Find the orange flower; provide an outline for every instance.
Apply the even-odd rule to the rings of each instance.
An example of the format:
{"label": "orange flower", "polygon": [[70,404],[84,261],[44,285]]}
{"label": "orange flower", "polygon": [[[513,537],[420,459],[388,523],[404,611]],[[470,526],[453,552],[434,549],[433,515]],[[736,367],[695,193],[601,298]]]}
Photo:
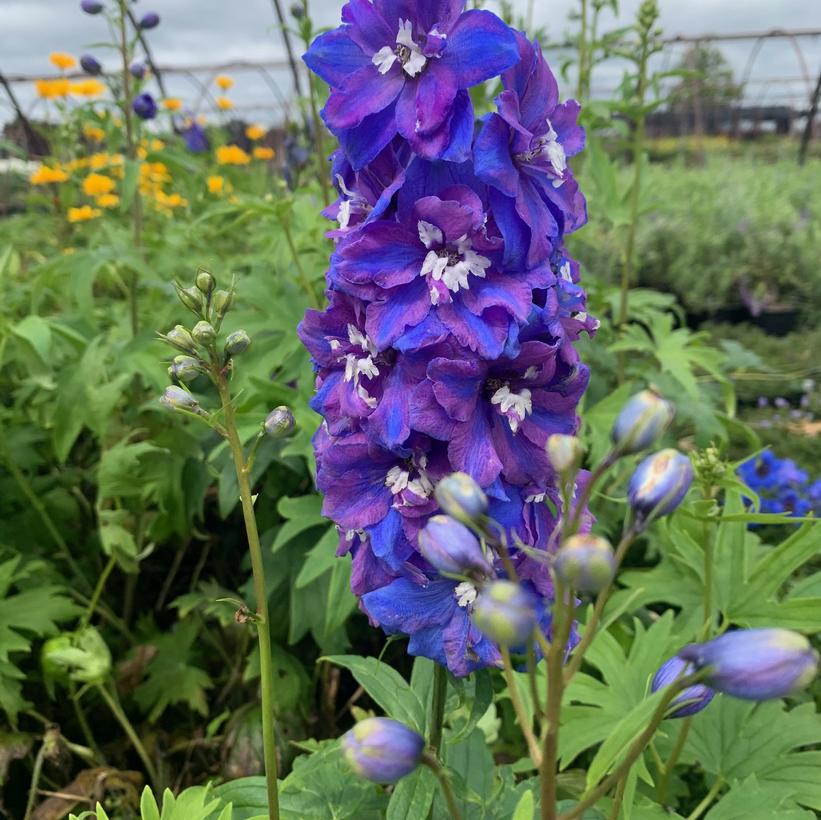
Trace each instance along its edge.
{"label": "orange flower", "polygon": [[72,95],[87,97],[95,97],[100,96],[105,92],[106,88],[104,83],[96,79],[85,79],[70,84],[69,90]]}
{"label": "orange flower", "polygon": [[112,192],[116,186],[114,180],[107,176],[95,173],[91,173],[85,179],[82,184],[83,192],[89,196],[97,196],[103,194],[107,194]]}
{"label": "orange flower", "polygon": [[228,98],[224,96],[218,96],[216,100],[217,107],[222,110],[229,110],[233,108],[233,102]]}
{"label": "orange flower", "polygon": [[89,205],[84,205],[80,207],[73,207],[68,209],[67,216],[69,222],[74,223],[92,220],[100,216],[102,212],[98,208],[93,208]]}
{"label": "orange flower", "polygon": [[118,195],[111,193],[107,193],[101,195],[96,198],[96,204],[103,208],[114,208],[119,205],[120,199]]}
{"label": "orange flower", "polygon": [[223,177],[218,175],[212,175],[207,178],[207,185],[209,193],[216,194],[221,193],[224,189],[224,184],[225,182]]}
{"label": "orange flower", "polygon": [[226,75],[217,75],[214,81],[218,88],[224,91],[230,90],[235,84],[234,80],[230,77]]}
{"label": "orange flower", "polygon": [[162,101],[162,106],[167,110],[174,112],[180,110],[182,106],[182,101],[178,98],[167,98]]}
{"label": "orange flower", "polygon": [[49,80],[36,80],[35,85],[38,96],[46,99],[50,99],[68,96],[70,89],[70,82],[65,78],[58,78]]}
{"label": "orange flower", "polygon": [[32,185],[42,185],[56,183],[61,183],[67,181],[68,177],[67,173],[58,167],[53,168],[46,166],[41,166],[31,175],[29,180]]}
{"label": "orange flower", "polygon": [[250,161],[250,156],[241,147],[234,145],[226,145],[217,148],[216,153],[217,163],[221,165],[247,165]]}
{"label": "orange flower", "polygon": [[275,152],[273,148],[261,146],[253,148],[253,154],[254,158],[267,161],[273,159]]}
{"label": "orange flower", "polygon": [[248,139],[254,141],[262,139],[266,135],[266,130],[262,126],[258,125],[251,125],[246,128],[245,133]]}
{"label": "orange flower", "polygon": [[77,60],[72,55],[62,52],[54,52],[49,55],[50,62],[57,68],[62,71],[68,70],[77,66]]}

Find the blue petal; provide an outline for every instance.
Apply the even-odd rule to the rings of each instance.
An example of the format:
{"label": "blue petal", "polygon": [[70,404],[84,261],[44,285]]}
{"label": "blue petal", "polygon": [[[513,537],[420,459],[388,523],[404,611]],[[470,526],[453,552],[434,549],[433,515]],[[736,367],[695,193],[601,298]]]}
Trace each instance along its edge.
{"label": "blue petal", "polygon": [[316,37],[309,49],[303,56],[304,63],[331,87],[339,87],[349,75],[371,62],[370,58],[350,39],[347,26],[342,26]]}

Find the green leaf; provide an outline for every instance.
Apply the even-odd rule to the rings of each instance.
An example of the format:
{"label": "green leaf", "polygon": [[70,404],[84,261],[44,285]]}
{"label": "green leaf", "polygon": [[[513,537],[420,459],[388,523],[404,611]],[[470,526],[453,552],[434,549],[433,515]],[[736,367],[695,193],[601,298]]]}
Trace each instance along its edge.
{"label": "green leaf", "polygon": [[386,820],[407,820],[411,818],[426,818],[429,812],[438,787],[436,778],[431,770],[424,766],[419,766],[416,770],[406,777],[399,781],[394,790],[387,808]]}
{"label": "green leaf", "polygon": [[457,709],[466,716],[461,724],[457,721],[458,715],[450,714],[451,723],[455,725],[455,731],[448,736],[448,743],[459,743],[468,737],[491,706],[493,698],[493,685],[489,671],[485,669],[476,671],[465,681],[461,688],[457,690],[459,694],[459,702]]}
{"label": "green leaf", "polygon": [[315,546],[306,554],[304,563],[295,581],[295,588],[301,589],[334,567],[337,563],[341,563],[335,552],[339,542],[339,535],[335,527],[329,527],[322,535]]}
{"label": "green leaf", "polygon": [[526,791],[522,796],[516,807],[511,820],[533,820],[535,809],[535,800],[532,791]]}
{"label": "green leaf", "polygon": [[12,327],[11,332],[20,339],[27,343],[44,365],[49,365],[52,346],[52,337],[51,326],[47,320],[37,315],[29,315]]}
{"label": "green leaf", "polygon": [[811,820],[816,816],[811,812],[802,810],[796,806],[788,786],[760,783],[754,774],[737,784],[705,815],[705,820],[774,820]]}
{"label": "green leaf", "polygon": [[232,820],[249,820],[261,814],[267,815],[268,806],[266,781],[264,776],[252,776],[233,780],[218,786],[214,789],[214,796],[222,800],[224,804],[231,804],[233,809]]}
{"label": "green leaf", "polygon": [[278,531],[271,547],[272,553],[277,551],[302,532],[313,527],[327,524],[327,520],[321,514],[322,499],[320,495],[314,494],[295,498],[284,497],[280,499],[276,510],[287,520]]}
{"label": "green leaf", "polygon": [[389,666],[372,657],[365,658],[351,655],[327,656],[321,659],[350,670],[357,681],[377,704],[391,717],[422,733],[426,722],[426,709],[417,695],[399,673]]}

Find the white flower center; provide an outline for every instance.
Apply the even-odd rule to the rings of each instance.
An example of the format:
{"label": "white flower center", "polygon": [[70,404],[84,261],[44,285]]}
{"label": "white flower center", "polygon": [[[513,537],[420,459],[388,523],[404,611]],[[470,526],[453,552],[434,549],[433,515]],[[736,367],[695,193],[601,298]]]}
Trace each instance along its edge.
{"label": "white flower center", "polygon": [[420,47],[413,41],[413,26],[411,21],[400,19],[395,48],[386,45],[373,55],[372,62],[378,69],[381,74],[386,74],[398,59],[405,73],[412,78],[418,76],[426,64],[427,60]]}
{"label": "white flower center", "polygon": [[[434,487],[426,472],[427,457],[422,455],[413,463],[412,467],[406,468],[396,465],[389,470],[384,482],[395,497],[407,489],[420,498],[427,498],[432,494]],[[416,473],[416,477],[411,478],[411,468]]]}
{"label": "white flower center", "polygon": [[496,390],[491,398],[491,403],[499,406],[501,413],[507,417],[512,432],[516,433],[521,423],[532,410],[531,390],[524,388],[517,393],[510,390],[509,385],[504,385]]}
{"label": "white flower center", "polygon": [[[461,289],[469,289],[469,274],[483,279],[491,263],[490,259],[481,255],[472,249],[471,239],[466,235],[459,238],[453,248],[445,246],[443,232],[436,226],[421,219],[418,223],[419,238],[428,250],[420,272],[421,276],[430,276],[434,282],[442,282],[449,291],[457,292]],[[438,304],[441,295],[438,288],[431,286],[430,291],[432,305]]]}
{"label": "white flower center", "polygon": [[348,189],[342,176],[336,174],[336,179],[340,190],[348,198],[341,200],[337,217],[340,229],[345,230],[349,227],[351,217],[354,212],[366,212],[370,210],[370,207],[366,200],[358,194]]}
{"label": "white flower center", "polygon": [[567,167],[566,153],[562,145],[558,141],[558,136],[548,118],[547,122],[548,132],[541,138],[542,150],[553,168],[554,172],[559,176],[562,176]]}
{"label": "white flower center", "polygon": [[456,585],[454,592],[458,606],[463,608],[472,606],[476,600],[478,595],[478,589],[471,583],[466,581]]}
{"label": "white flower center", "polygon": [[564,262],[560,268],[560,273],[563,279],[569,282],[572,282],[572,276],[571,267],[569,262]]}
{"label": "white flower center", "polygon": [[[379,370],[373,360],[377,352],[376,348],[372,341],[353,324],[348,324],[347,328],[349,343],[353,346],[359,347],[364,356],[359,355],[355,352],[349,352],[339,357],[338,361],[345,361],[345,367],[344,382],[353,381],[357,395],[372,409],[377,406],[377,400],[368,393],[364,386],[359,383],[360,377],[374,378],[379,375]],[[333,351],[341,348],[341,343],[335,339],[329,342]]]}

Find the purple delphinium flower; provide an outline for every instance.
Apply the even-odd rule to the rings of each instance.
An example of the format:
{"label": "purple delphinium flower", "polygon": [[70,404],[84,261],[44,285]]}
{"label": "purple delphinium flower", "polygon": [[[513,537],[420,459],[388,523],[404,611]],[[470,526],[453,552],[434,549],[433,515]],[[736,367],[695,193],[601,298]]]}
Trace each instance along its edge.
{"label": "purple delphinium flower", "polygon": [[549,269],[527,272],[503,272],[501,266],[502,237],[495,230],[479,196],[465,185],[448,186],[437,196],[426,196],[418,200],[409,212],[398,214],[398,220],[375,220],[350,239],[340,244],[329,276],[334,287],[369,300],[366,324],[378,350],[392,345],[401,349],[421,338],[438,340],[451,333],[465,346],[492,359],[504,350],[513,327],[527,318],[531,307],[533,287],[547,285],[554,277]]}
{"label": "purple delphinium flower", "polygon": [[136,79],[141,80],[145,77],[146,71],[146,67],[144,63],[137,61],[131,63],[129,67],[129,71],[132,76]]}
{"label": "purple delphinium flower", "polygon": [[184,122],[180,132],[188,150],[193,153],[202,153],[209,150],[210,144],[207,136],[203,128],[192,118],[188,118]]}
{"label": "purple delphinium flower", "polygon": [[93,76],[99,76],[102,72],[102,67],[100,63],[93,55],[87,54],[81,56],[80,60],[80,64],[84,72]]}
{"label": "purple delphinium flower", "polygon": [[103,9],[103,4],[97,0],[81,0],[81,10],[88,14],[93,15],[101,13]]}
{"label": "purple delphinium flower", "polygon": [[[667,718],[682,718],[691,716],[705,709],[715,696],[715,691],[702,683],[697,683],[685,689],[673,699],[670,705],[670,710],[667,714]],[[651,691],[655,692],[670,685],[681,676],[691,674],[695,671],[693,665],[675,656],[664,663],[655,674],[651,686]]]}
{"label": "purple delphinium flower", "polygon": [[495,190],[491,198],[496,218],[507,241],[506,252],[508,260],[518,259],[523,226],[528,234],[526,261],[532,267],[549,255],[560,236],[581,227],[586,221],[586,205],[566,160],[583,149],[585,132],[577,123],[579,104],[573,100],[559,104],[557,83],[537,44],[530,43],[524,35],[516,33],[520,61],[502,76],[504,90],[497,100],[498,112],[487,117],[475,146],[476,174]]}
{"label": "purple delphinium flower", "polygon": [[513,65],[518,56],[513,32],[494,14],[481,10],[463,11],[465,0],[430,0],[422,3],[405,0],[351,0],[343,8],[341,26],[317,38],[302,59],[333,89],[321,116],[338,139],[355,170],[371,161],[399,133],[416,153],[428,159],[466,160],[473,136],[473,111],[467,89],[496,75]]}
{"label": "purple delphinium flower", "polygon": [[[438,660],[459,676],[502,661],[499,647],[477,629],[472,608],[489,579],[506,583],[507,571],[498,556],[488,552],[486,566],[470,561],[469,577],[447,577],[450,570],[466,568],[464,551],[476,545],[458,540],[459,526],[439,527],[442,511],[472,523],[476,517],[506,533],[513,567],[534,605],[540,628],[547,634],[553,589],[550,564],[558,545],[557,517],[572,513],[590,476],[579,471],[569,510],[563,511],[556,476],[544,450],[550,434],[578,432],[577,406],[589,376],[573,345],[583,332],[592,333],[598,325],[587,313],[578,264],[567,255],[563,236],[585,222],[585,204],[566,162],[584,145],[575,102],[559,104],[557,85],[538,48],[487,11],[464,11],[464,0],[351,0],[343,7],[342,26],[316,39],[304,59],[332,88],[323,117],[341,144],[332,159],[332,180],[339,198],[323,212],[335,222],[325,311],[308,310],[298,332],[314,361],[317,391],[311,405],[324,419],[313,440],[324,513],[338,526],[340,556],[352,556],[351,587],[374,626],[410,637],[409,652]],[[505,89],[474,150],[474,120],[467,88],[501,73]],[[436,483],[457,473],[471,488]],[[580,532],[590,531],[591,515],[582,510]]]}
{"label": "purple delphinium flower", "polygon": [[155,12],[147,12],[142,17],[139,22],[140,29],[145,30],[149,30],[157,27],[160,22],[160,16]]}

